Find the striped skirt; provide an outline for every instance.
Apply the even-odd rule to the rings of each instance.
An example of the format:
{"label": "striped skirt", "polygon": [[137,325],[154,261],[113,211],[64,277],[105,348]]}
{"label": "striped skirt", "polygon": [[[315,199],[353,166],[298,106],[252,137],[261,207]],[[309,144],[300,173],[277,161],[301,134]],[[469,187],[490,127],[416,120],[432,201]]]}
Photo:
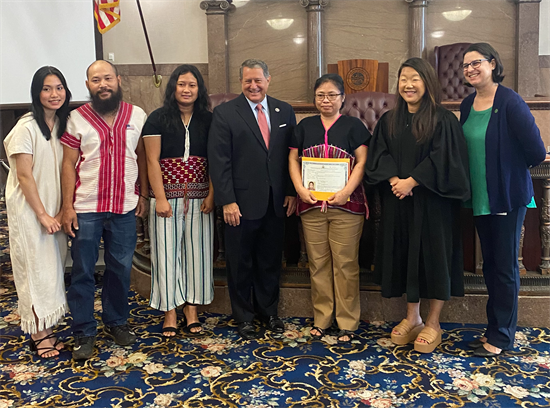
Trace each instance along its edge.
{"label": "striped skirt", "polygon": [[151,287],[150,306],[161,311],[169,311],[185,303],[198,304],[208,304],[212,302],[214,296],[213,273],[213,243],[214,211],[206,215],[199,210],[204,199],[190,199],[188,212],[184,215],[184,198],[178,198],[168,199],[173,211],[173,216],[169,218],[163,218],[156,215],[156,199],[150,198],[149,227],[151,251]]}

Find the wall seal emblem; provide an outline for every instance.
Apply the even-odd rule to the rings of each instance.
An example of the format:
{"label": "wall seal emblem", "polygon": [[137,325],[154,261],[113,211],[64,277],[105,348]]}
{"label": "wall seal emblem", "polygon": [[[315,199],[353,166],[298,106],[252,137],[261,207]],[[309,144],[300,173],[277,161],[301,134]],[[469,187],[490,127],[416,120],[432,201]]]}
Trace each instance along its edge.
{"label": "wall seal emblem", "polygon": [[352,89],[356,91],[360,91],[364,89],[369,85],[370,81],[370,74],[364,69],[360,67],[357,67],[352,69],[347,73],[346,78],[346,82],[348,86]]}

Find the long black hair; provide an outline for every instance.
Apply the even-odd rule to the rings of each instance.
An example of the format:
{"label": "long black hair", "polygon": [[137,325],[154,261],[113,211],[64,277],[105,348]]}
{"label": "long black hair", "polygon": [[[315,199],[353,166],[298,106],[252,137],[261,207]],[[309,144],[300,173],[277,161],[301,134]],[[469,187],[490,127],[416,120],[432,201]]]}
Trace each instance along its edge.
{"label": "long black hair", "polygon": [[[398,72],[398,81],[404,67],[409,67],[415,70],[421,78],[425,87],[425,92],[421,100],[421,104],[413,117],[412,126],[412,132],[418,143],[422,143],[431,139],[436,127],[437,121],[437,116],[436,111],[441,101],[441,86],[434,69],[428,62],[420,58],[410,58],[401,65]],[[408,107],[407,103],[399,93],[399,83],[398,83],[396,93],[397,101],[396,105],[390,113],[390,135],[394,135],[401,130],[406,122],[406,117],[408,113]]]}
{"label": "long black hair", "polygon": [[202,76],[199,70],[194,65],[184,64],[177,67],[172,73],[166,87],[161,118],[162,123],[169,128],[176,129],[181,121],[180,111],[175,95],[178,80],[180,76],[189,73],[193,75],[197,81],[198,89],[198,96],[194,103],[194,113],[198,114],[202,114],[210,109],[210,99]]}
{"label": "long black hair", "polygon": [[60,138],[65,131],[68,118],[70,111],[69,105],[72,95],[68,87],[64,76],[57,68],[50,66],[44,66],[37,70],[33,77],[31,85],[31,97],[32,101],[30,110],[40,129],[46,140],[50,140],[51,136],[51,132],[45,120],[44,113],[44,108],[40,100],[40,94],[43,88],[45,78],[50,75],[54,75],[57,76],[65,90],[65,100],[62,106],[56,111],[56,115],[59,119],[59,123],[57,137]]}

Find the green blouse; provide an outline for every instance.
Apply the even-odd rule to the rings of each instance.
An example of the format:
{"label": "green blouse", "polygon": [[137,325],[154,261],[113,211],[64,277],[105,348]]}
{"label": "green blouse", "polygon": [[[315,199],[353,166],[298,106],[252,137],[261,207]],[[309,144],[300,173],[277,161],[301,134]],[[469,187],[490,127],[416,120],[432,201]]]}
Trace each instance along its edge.
{"label": "green blouse", "polygon": [[[474,216],[489,215],[491,214],[487,189],[486,172],[486,148],[485,143],[486,133],[492,110],[492,107],[482,111],[474,111],[473,105],[467,120],[463,125],[463,130],[466,140],[468,148],[472,199],[463,205],[468,208],[473,208],[473,212]],[[527,206],[529,208],[536,208],[534,196],[531,201]]]}

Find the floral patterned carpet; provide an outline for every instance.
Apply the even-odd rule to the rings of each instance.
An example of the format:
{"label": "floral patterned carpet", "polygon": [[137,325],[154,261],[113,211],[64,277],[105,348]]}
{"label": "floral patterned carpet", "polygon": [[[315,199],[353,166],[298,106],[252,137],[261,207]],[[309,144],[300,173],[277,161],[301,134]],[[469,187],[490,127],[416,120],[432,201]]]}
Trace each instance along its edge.
{"label": "floral patterned carpet", "polygon": [[[130,294],[131,310],[130,322],[138,336],[138,343],[129,347],[118,347],[100,331],[95,355],[85,363],[73,363],[70,351],[64,351],[56,359],[40,359],[29,350],[27,338],[20,331],[16,296],[6,247],[0,247],[2,266],[0,298],[0,408],[23,407],[143,407],[147,408],[180,407],[246,407],[250,408],[295,407],[489,407],[550,407],[550,328],[521,328],[516,334],[516,349],[496,359],[474,358],[465,345],[482,332],[482,327],[456,324],[444,324],[443,342],[432,355],[420,355],[409,346],[395,346],[388,337],[394,322],[362,322],[358,332],[359,336],[352,344],[340,345],[332,335],[316,341],[309,335],[310,319],[285,318],[286,330],[283,335],[268,334],[258,341],[241,341],[229,316],[208,314],[202,316],[205,332],[200,336],[181,334],[175,339],[165,340],[160,334],[162,314],[149,308],[146,301],[134,293]],[[70,348],[70,315],[58,329]],[[98,322],[101,305],[98,287],[96,305]],[[6,237],[5,227],[0,227],[0,244]]]}

